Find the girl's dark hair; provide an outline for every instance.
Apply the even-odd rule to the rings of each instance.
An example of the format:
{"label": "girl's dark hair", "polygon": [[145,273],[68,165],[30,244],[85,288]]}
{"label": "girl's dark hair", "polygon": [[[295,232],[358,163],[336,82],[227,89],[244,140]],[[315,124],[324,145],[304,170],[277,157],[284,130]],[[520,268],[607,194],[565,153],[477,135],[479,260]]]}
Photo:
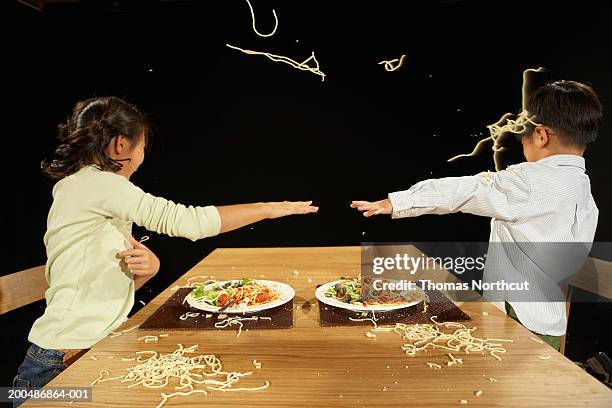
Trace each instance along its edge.
{"label": "girl's dark hair", "polygon": [[585,146],[597,138],[599,128],[603,119],[602,106],[597,95],[590,86],[579,82],[562,80],[546,84],[536,89],[527,100],[526,109],[530,114],[536,116],[535,121],[543,125],[548,126],[558,132],[561,140],[567,144]]}
{"label": "girl's dark hair", "polygon": [[122,168],[122,163],[109,157],[106,152],[107,146],[114,137],[121,135],[133,142],[138,141],[139,137],[144,134],[145,143],[148,147],[150,136],[150,127],[149,122],[145,115],[134,106],[116,97],[97,97],[78,102],[73,109],[72,113],[66,122],[59,125],[58,146],[50,159],[43,160],[41,166],[43,173],[52,179],[59,180],[76,172],[84,166],[94,164],[102,170],[115,172]]}

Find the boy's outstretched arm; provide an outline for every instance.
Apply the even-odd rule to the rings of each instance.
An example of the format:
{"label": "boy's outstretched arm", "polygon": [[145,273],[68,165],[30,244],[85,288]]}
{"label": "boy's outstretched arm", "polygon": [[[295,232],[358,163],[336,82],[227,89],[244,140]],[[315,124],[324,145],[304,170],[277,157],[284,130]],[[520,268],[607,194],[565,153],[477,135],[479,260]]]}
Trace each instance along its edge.
{"label": "boy's outstretched arm", "polygon": [[231,205],[216,207],[219,212],[221,220],[221,233],[227,232],[266,219],[272,219],[290,215],[314,213],[318,211],[318,207],[312,206],[312,201],[302,202],[273,202]]}
{"label": "boy's outstretched arm", "polygon": [[461,212],[507,220],[512,220],[521,214],[523,207],[530,201],[530,188],[528,179],[522,166],[518,165],[495,173],[485,172],[472,176],[458,177],[424,180],[414,185],[408,190],[390,193],[387,199],[374,202],[360,201],[353,201],[351,207],[364,212],[364,216],[368,216],[380,214],[391,214],[393,218],[413,217],[425,214],[443,214]]}
{"label": "boy's outstretched arm", "polygon": [[350,207],[355,208],[363,212],[364,217],[369,217],[373,215],[390,214],[392,213],[393,209],[391,201],[387,199],[377,201],[373,202],[363,201],[352,201]]}

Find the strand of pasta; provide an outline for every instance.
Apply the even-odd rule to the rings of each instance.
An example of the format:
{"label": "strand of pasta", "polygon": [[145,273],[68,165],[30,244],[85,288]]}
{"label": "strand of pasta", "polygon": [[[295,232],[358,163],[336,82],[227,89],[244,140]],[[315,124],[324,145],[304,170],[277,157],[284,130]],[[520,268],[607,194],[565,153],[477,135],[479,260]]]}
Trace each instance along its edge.
{"label": "strand of pasta", "polygon": [[263,386],[257,387],[248,388],[244,387],[236,388],[224,388],[206,387],[209,389],[216,390],[224,392],[237,391],[255,391],[262,390],[269,387],[270,383],[266,380]]}
{"label": "strand of pasta", "polygon": [[107,370],[101,370],[99,373],[99,377],[96,379],[91,383],[89,384],[92,386],[96,384],[103,378],[105,372],[107,374],[105,375],[110,375],[109,371]]}
{"label": "strand of pasta", "polygon": [[373,323],[374,327],[374,329],[377,329],[378,327],[376,320],[375,320],[372,318],[355,318],[349,317],[349,320],[357,322],[367,321],[371,321]]}
{"label": "strand of pasta", "polygon": [[489,141],[493,142],[492,148],[493,152],[493,157],[496,171],[500,171],[499,153],[505,150],[501,145],[503,135],[509,133],[520,134],[526,131],[529,125],[540,126],[535,120],[535,115],[530,114],[526,109],[526,104],[527,96],[526,92],[527,84],[527,72],[541,72],[545,69],[540,67],[536,69],[531,68],[523,71],[522,98],[522,109],[515,119],[508,118],[514,115],[513,113],[506,113],[496,122],[487,126],[490,135],[480,140],[475,146],[471,153],[464,154],[460,154],[450,158],[446,161],[451,162],[459,158],[474,156],[480,153],[483,144]]}
{"label": "strand of pasta", "polygon": [[357,318],[355,318],[349,317],[349,320],[358,322],[365,321],[370,321],[374,324],[374,329],[372,330],[376,330],[378,329],[378,325],[377,323],[378,319],[375,314],[375,313],[374,309],[370,311],[363,311],[361,312],[361,316],[369,316],[367,315],[371,313],[371,317]]}
{"label": "strand of pasta", "polygon": [[209,276],[205,275],[199,275],[188,278],[186,278],[187,282],[187,284],[183,286],[175,285],[176,289],[171,288],[175,290],[179,288],[189,288],[196,287],[210,280],[210,279],[207,280],[203,282],[200,282],[192,283],[192,280],[200,278],[209,278]]}
{"label": "strand of pasta", "polygon": [[158,336],[150,335],[145,335],[147,336],[143,336],[137,339],[137,341],[143,340],[146,343],[153,342],[157,342],[159,341],[159,337]]}
{"label": "strand of pasta", "polygon": [[169,398],[179,395],[184,396],[188,396],[194,393],[203,393],[207,396],[208,392],[204,390],[192,390],[188,392],[177,392],[170,394],[161,393],[162,401],[155,407],[157,408],[161,408],[166,402]]}
{"label": "strand of pasta", "polygon": [[449,352],[447,354],[451,360],[447,362],[447,365],[450,366],[456,364],[463,364],[463,359],[459,358],[457,358],[454,356]]}
{"label": "strand of pasta", "polygon": [[424,296],[423,301],[423,308],[422,313],[426,313],[428,309],[430,301],[429,295],[427,293],[423,292]]}
{"label": "strand of pasta", "polygon": [[197,317],[201,314],[198,312],[187,312],[185,313],[178,318],[181,320],[187,320],[188,318],[192,318]]}
{"label": "strand of pasta", "polygon": [[259,316],[246,317],[232,316],[214,324],[214,328],[224,328],[229,326],[238,325],[238,331],[236,336],[237,338],[241,335],[243,325],[242,321],[251,320],[258,320]]}
{"label": "strand of pasta", "polygon": [[[323,82],[325,78],[325,74],[320,70],[319,64],[313,52],[311,54],[307,59],[300,63],[293,60],[287,57],[264,52],[255,51],[243,49],[229,44],[226,44],[227,47],[237,50],[249,55],[261,55],[265,56],[271,60],[277,62],[281,62],[290,65],[295,68],[301,70],[310,72],[320,76]],[[314,67],[307,65],[311,60],[315,63]]]}
{"label": "strand of pasta", "polygon": [[103,382],[115,380],[122,379],[125,377],[123,376],[118,376],[116,377],[112,377],[99,379],[96,383],[96,384],[103,383]]}
{"label": "strand of pasta", "polygon": [[270,37],[275,34],[276,31],[278,26],[278,19],[275,11],[273,8],[272,11],[275,20],[275,24],[274,28],[272,32],[268,34],[263,34],[257,31],[255,23],[255,17],[253,8],[249,0],[246,0],[247,3],[249,7],[252,19],[252,27],[255,33],[260,36],[263,37]]}
{"label": "strand of pasta", "polygon": [[125,333],[130,332],[140,326],[138,325],[136,325],[128,329],[123,330],[120,332],[115,332],[113,331],[109,332],[109,337],[112,338],[120,336]]}
{"label": "strand of pasta", "polygon": [[110,377],[110,374],[108,370],[100,370],[98,378],[97,378],[91,383],[89,384],[92,386],[102,382],[113,380],[122,379],[124,378],[124,376],[120,376],[111,378],[104,378],[105,375]]}
{"label": "strand of pasta", "polygon": [[[385,70],[391,72],[395,71],[400,68],[403,64],[404,60],[406,56],[404,53],[399,59],[388,60],[384,60],[378,63],[378,65],[384,64],[384,66]],[[396,63],[398,64],[394,66],[395,62]]]}

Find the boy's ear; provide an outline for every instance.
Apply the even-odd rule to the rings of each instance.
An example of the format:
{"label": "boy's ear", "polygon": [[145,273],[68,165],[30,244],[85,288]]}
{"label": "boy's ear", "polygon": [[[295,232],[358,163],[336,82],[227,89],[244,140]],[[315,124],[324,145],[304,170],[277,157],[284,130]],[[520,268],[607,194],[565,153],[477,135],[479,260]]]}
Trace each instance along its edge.
{"label": "boy's ear", "polygon": [[533,141],[536,146],[540,148],[545,148],[550,142],[550,135],[552,132],[552,130],[543,126],[537,126],[534,130],[534,134]]}

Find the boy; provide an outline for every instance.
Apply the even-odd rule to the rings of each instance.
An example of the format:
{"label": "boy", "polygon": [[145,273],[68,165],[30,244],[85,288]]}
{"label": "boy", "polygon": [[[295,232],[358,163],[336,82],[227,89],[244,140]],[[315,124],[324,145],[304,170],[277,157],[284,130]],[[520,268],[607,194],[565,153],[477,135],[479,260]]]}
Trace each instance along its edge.
{"label": "boy", "polygon": [[[442,214],[461,212],[492,217],[489,249],[483,280],[491,282],[500,279],[516,281],[526,277],[535,287],[531,298],[509,296],[505,292],[497,293],[498,307],[505,305],[506,312],[555,348],[559,350],[561,336],[566,333],[567,321],[560,286],[573,274],[577,273],[585,260],[597,226],[598,211],[590,191],[590,181],[585,172],[584,153],[588,144],[596,139],[602,119],[602,106],[595,92],[587,85],[572,81],[559,81],[539,87],[528,98],[525,109],[533,119],[524,132],[519,135],[527,161],[495,173],[485,172],[473,176],[444,178],[421,181],[405,191],[390,193],[387,199],[374,202],[353,201],[350,206],[363,212],[366,217],[381,214],[391,214],[392,218],[411,217],[427,214]],[[564,272],[559,276],[559,263],[546,264],[537,259],[543,248],[526,252],[520,248],[523,243],[574,243],[586,249],[572,259],[571,273]],[[548,297],[552,292],[554,300]]]}

